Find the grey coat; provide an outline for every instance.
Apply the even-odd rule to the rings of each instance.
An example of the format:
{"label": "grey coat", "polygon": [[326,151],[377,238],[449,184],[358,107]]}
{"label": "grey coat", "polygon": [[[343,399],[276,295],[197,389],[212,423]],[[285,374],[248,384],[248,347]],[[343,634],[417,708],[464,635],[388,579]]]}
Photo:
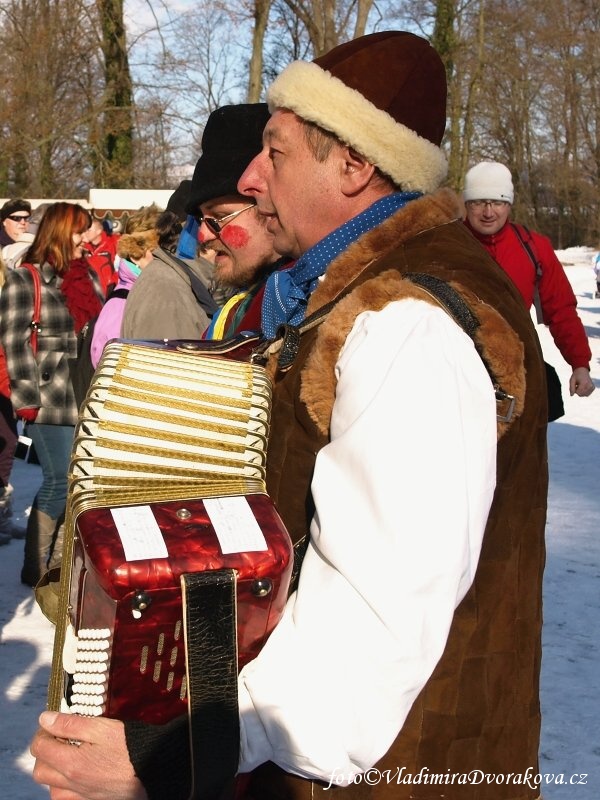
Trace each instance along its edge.
{"label": "grey coat", "polygon": [[[191,287],[190,279],[184,270],[170,254],[159,247],[153,252],[154,258],[142,271],[132,287],[126,302],[121,331],[122,339],[199,339],[209,323],[209,317],[197,301]],[[199,280],[204,281],[204,276],[196,270]],[[192,270],[194,265],[190,263]]]}
{"label": "grey coat", "polygon": [[36,356],[32,351],[30,343],[34,298],[34,286],[31,274],[27,269],[17,269],[8,271],[0,299],[0,339],[6,355],[7,368],[11,383],[11,400],[14,408],[40,408],[36,422],[45,424],[74,425],[77,420],[78,412],[69,374],[68,359],[76,357],[77,343],[73,321],[68,311],[60,289],[61,279],[48,263],[41,266],[41,313]]}

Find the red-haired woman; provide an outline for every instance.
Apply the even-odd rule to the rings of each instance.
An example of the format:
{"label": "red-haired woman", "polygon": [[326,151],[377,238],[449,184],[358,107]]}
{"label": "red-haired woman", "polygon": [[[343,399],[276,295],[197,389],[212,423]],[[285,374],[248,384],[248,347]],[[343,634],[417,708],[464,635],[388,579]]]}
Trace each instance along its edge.
{"label": "red-haired woman", "polygon": [[31,345],[32,323],[34,307],[34,283],[31,272],[23,266],[9,272],[0,299],[0,339],[5,351],[11,386],[11,400],[17,416],[25,421],[27,433],[33,441],[42,469],[42,483],[35,497],[27,527],[24,564],[21,575],[22,583],[34,586],[47,568],[59,564],[62,547],[61,525],[66,505],[68,467],[78,411],[69,375],[68,359],[76,357],[77,333],[86,322],[98,314],[102,306],[102,289],[82,254],[82,237],[91,224],[91,216],[81,205],[59,202],[49,206],[43,217],[34,240],[23,261],[34,265],[41,278],[41,313],[35,354]]}

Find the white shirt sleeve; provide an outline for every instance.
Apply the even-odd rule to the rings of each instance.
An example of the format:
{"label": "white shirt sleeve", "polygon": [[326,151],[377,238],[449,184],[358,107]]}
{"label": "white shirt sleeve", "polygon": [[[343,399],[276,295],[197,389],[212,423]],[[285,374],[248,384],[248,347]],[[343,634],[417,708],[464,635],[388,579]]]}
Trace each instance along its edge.
{"label": "white shirt sleeve", "polygon": [[336,364],[338,381],[331,425],[331,441],[317,455],[312,487],[316,510],[297,592],[290,597],[284,616],[257,658],[242,670],[239,681],[242,773],[269,759],[291,773],[346,785],[356,773],[370,768],[391,747],[415,699],[443,653],[454,611],[472,583],[495,486],[496,468],[496,403],[490,379],[469,337],[439,307],[409,299],[393,302],[379,312],[364,312],[358,317]]}

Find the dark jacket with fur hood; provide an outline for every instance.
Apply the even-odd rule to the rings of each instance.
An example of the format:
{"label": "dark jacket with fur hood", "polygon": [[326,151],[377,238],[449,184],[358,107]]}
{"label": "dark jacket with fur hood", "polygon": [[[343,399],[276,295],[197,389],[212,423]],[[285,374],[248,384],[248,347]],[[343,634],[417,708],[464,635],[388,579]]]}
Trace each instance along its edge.
{"label": "dark jacket with fur hood", "polygon": [[[377,767],[391,776],[369,786],[364,782],[328,792],[352,800],[409,800],[531,800],[540,794],[532,781],[508,786],[499,782],[436,784],[397,783],[393,776],[404,766],[404,775],[416,776],[423,768],[431,773],[465,775],[475,770],[495,774],[536,772],[540,721],[538,693],[541,647],[541,598],[547,482],[546,445],[546,405],[542,359],[534,327],[513,284],[461,224],[459,201],[451,191],[443,190],[413,202],[359,240],[333,262],[309,301],[308,314],[339,298],[323,324],[303,335],[295,364],[286,372],[277,371],[276,355],[269,360],[275,383],[266,485],[295,541],[306,535],[313,510],[309,487],[317,451],[327,442],[335,389],[334,367],[342,345],[360,311],[381,308],[388,303],[412,295],[436,303],[426,292],[401,277],[406,273],[428,273],[453,284],[479,318],[478,344],[502,387],[517,398],[512,422],[498,426],[497,484],[474,583],[456,612],[444,654],[414,705],[398,737]],[[251,776],[249,794],[254,800],[308,800],[324,794],[325,787],[287,774],[273,764],[262,765]]]}

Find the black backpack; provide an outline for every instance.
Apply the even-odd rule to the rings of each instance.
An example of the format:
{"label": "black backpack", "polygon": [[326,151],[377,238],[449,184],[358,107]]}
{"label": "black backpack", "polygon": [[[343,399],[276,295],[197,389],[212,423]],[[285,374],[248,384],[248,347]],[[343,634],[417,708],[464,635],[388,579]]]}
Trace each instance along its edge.
{"label": "black backpack", "polygon": [[[77,336],[77,357],[69,360],[69,372],[78,408],[80,407],[85,398],[94,374],[95,370],[92,364],[90,351],[95,327],[98,316],[95,316],[84,325]],[[129,293],[129,289],[120,288],[112,291],[107,301],[113,298],[120,298],[125,299]]]}

